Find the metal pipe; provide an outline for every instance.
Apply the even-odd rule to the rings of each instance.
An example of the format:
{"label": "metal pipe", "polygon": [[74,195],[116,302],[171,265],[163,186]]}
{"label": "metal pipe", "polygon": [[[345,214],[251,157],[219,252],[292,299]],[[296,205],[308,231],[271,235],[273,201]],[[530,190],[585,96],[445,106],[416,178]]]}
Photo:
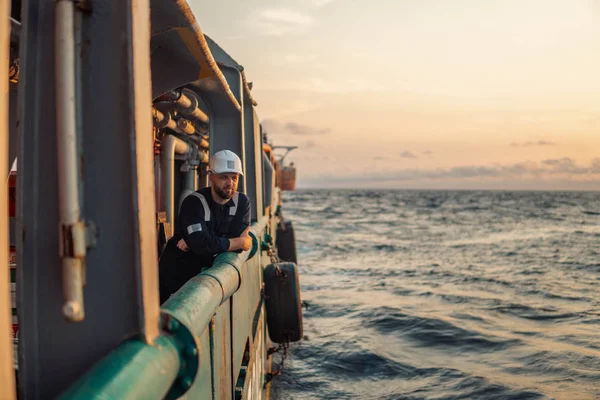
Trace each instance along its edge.
{"label": "metal pipe", "polygon": [[177,120],[177,128],[178,128],[180,132],[190,135],[194,134],[196,130],[194,125],[188,120],[183,118],[181,118]]}
{"label": "metal pipe", "polygon": [[174,336],[164,335],[157,338],[154,346],[146,344],[139,340],[131,340],[125,342],[103,359],[59,397],[61,400],[72,399],[109,399],[118,398],[137,399],[164,398],[176,379],[181,366],[180,351],[178,342]]}
{"label": "metal pipe", "polygon": [[209,155],[208,151],[200,151],[199,154],[199,159],[200,163],[208,163],[209,161]]}
{"label": "metal pipe", "polygon": [[170,113],[163,113],[155,108],[152,109],[154,121],[154,126],[159,129],[164,129],[166,128],[175,131],[177,130],[177,126],[176,121],[173,120]]}
{"label": "metal pipe", "polygon": [[175,101],[176,106],[179,112],[186,116],[200,121],[205,124],[209,124],[209,118],[198,106],[198,99],[192,91],[183,89],[186,93],[185,95],[182,90],[172,90],[167,93],[170,98]]}
{"label": "metal pipe", "polygon": [[10,18],[10,30],[11,28],[10,35],[10,42],[15,44],[19,43],[20,39],[21,23],[11,17]]}
{"label": "metal pipe", "polygon": [[58,175],[60,218],[60,255],[62,259],[63,273],[63,289],[65,301],[62,312],[69,321],[82,321],[85,315],[84,310],[83,292],[85,260],[86,255],[85,226],[80,217],[79,192],[79,172],[77,152],[75,63],[74,4],[71,0],[57,0],[56,5],[55,35],[56,57],[56,91]]}
{"label": "metal pipe", "polygon": [[162,204],[167,215],[167,221],[173,229],[174,211],[174,168],[175,154],[187,155],[190,150],[190,146],[182,140],[172,135],[166,135],[161,142],[162,153],[161,151],[161,176],[163,180],[161,187]]}
{"label": "metal pipe", "polygon": [[195,168],[190,168],[189,171],[185,172],[184,182],[184,186],[181,192],[179,199],[179,205],[178,209],[180,209],[183,202],[185,198],[196,190],[195,179],[196,172]]}
{"label": "metal pipe", "polygon": [[170,112],[162,112],[154,108],[152,110],[154,126],[158,129],[168,129],[177,133],[183,134],[192,135],[196,133],[196,128],[193,123],[188,120],[184,118],[179,118],[178,120],[174,120]]}
{"label": "metal pipe", "polygon": [[195,142],[198,146],[198,147],[203,149],[207,149],[209,148],[209,144],[208,140],[200,136],[194,135],[189,137],[191,138],[190,139]]}

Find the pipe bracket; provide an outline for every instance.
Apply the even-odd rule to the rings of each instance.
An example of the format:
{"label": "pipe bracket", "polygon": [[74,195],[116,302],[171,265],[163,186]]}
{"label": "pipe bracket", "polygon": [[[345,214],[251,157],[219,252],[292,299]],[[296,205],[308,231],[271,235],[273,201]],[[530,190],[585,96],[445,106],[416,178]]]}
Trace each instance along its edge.
{"label": "pipe bracket", "polygon": [[73,224],[69,225],[65,224],[61,224],[60,229],[60,258],[70,258],[85,259],[86,255],[86,226],[84,222],[80,220]]}
{"label": "pipe bracket", "polygon": [[175,337],[181,362],[179,371],[177,376],[164,399],[178,399],[186,393],[192,385],[197,375],[200,355],[199,352],[200,347],[192,330],[173,315],[166,312],[161,312],[161,324],[164,330],[168,332]]}

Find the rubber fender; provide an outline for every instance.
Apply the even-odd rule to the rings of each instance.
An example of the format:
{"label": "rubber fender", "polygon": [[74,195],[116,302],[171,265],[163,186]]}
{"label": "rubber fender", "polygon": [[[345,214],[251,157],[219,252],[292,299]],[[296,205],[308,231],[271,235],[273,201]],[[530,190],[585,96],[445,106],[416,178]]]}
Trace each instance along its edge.
{"label": "rubber fender", "polygon": [[295,263],[286,262],[281,263],[270,264],[265,268],[263,273],[265,304],[267,316],[267,322],[269,335],[272,341],[276,343],[295,342],[300,340],[303,336],[303,324],[299,280],[297,267]]}
{"label": "rubber fender", "polygon": [[297,264],[297,257],[295,236],[293,226],[291,221],[286,221],[282,224],[279,224],[277,230],[277,235],[276,244],[278,255],[280,260],[285,261],[292,262]]}

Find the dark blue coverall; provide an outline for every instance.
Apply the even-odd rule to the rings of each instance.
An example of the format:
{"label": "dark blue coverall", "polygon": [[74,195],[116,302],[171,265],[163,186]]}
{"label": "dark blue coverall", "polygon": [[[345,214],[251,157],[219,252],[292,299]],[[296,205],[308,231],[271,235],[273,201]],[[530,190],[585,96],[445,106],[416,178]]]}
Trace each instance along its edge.
{"label": "dark blue coverall", "polygon": [[[199,190],[187,196],[182,203],[178,219],[178,232],[168,241],[159,263],[160,301],[161,305],[190,279],[211,266],[215,257],[219,254],[227,251],[229,247],[229,238],[239,237],[250,224],[250,200],[245,194],[237,192],[228,202],[222,205],[213,201],[211,194],[211,188],[207,187]],[[176,245],[182,237],[185,241],[190,250],[182,251]]]}

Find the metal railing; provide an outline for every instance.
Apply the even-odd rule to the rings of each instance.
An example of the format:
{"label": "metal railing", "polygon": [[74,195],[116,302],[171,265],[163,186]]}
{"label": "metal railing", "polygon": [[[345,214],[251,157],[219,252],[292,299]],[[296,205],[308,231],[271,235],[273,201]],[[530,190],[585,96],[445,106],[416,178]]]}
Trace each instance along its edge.
{"label": "metal railing", "polygon": [[[256,309],[260,302],[260,284],[262,280],[260,241],[268,221],[268,215],[252,225],[253,249],[238,254],[230,252],[219,255],[211,267],[190,280],[161,307],[162,333],[151,346],[138,339],[132,339],[124,342],[103,359],[61,395],[60,399],[94,399],[125,398],[130,399],[177,398],[189,391],[192,398],[203,398],[216,396],[215,391],[232,390],[234,374],[240,367],[242,356],[238,349],[244,349],[248,340],[252,341],[252,323]],[[227,359],[220,363],[214,348],[223,345],[229,348]],[[233,333],[234,319],[243,320],[245,326],[237,326]],[[238,294],[242,297],[236,303],[235,298]],[[219,385],[224,380],[231,384]],[[243,318],[231,318],[240,314]]]}

